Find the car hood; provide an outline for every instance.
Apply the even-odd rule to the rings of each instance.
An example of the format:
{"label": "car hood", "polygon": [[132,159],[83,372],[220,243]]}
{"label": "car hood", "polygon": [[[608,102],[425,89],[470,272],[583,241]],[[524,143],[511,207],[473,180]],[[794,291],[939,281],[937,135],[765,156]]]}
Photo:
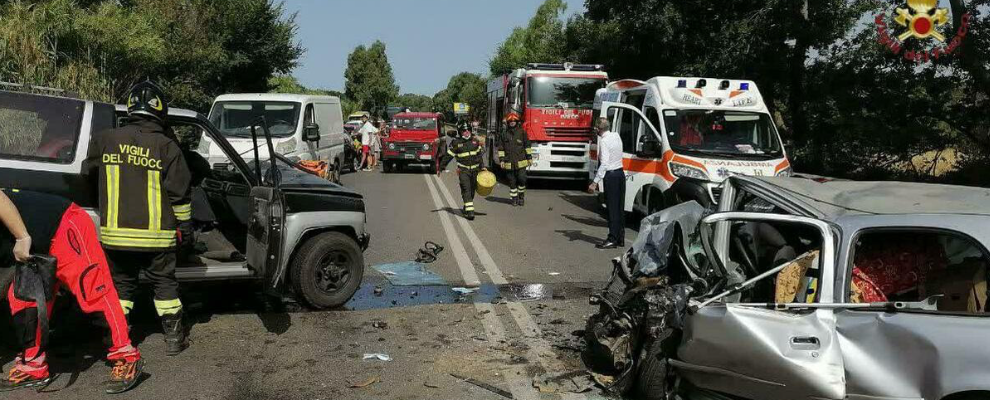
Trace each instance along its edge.
{"label": "car hood", "polygon": [[354,190],[297,169],[286,166],[284,167],[280,166],[281,178],[280,188],[285,191],[304,192],[316,192],[320,193],[340,195],[348,197],[363,198],[363,196]]}

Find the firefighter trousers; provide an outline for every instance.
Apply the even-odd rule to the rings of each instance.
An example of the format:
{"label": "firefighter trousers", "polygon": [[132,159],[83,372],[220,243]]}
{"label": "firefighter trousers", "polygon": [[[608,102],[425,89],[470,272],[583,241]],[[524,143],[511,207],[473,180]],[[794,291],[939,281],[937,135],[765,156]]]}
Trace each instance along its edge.
{"label": "firefighter trousers", "polygon": [[178,294],[178,284],[175,273],[177,257],[174,249],[157,252],[151,252],[108,250],[107,254],[111,263],[114,282],[120,295],[120,301],[126,314],[134,308],[134,297],[139,285],[139,274],[143,271],[153,287],[155,307],[159,316],[178,314],[183,309]]}
{"label": "firefighter trousers", "polygon": [[473,201],[477,186],[477,178],[479,171],[478,167],[474,169],[458,168],[458,176],[462,199],[464,206],[464,211],[469,211],[473,212],[475,210]]}
{"label": "firefighter trousers", "polygon": [[[105,319],[111,334],[112,344],[108,354],[108,360],[126,359],[130,362],[141,358],[137,349],[131,346],[126,318],[111,278],[109,267],[91,217],[74,203],[65,212],[53,238],[49,254],[57,259],[56,278],[54,293],[58,293],[60,287],[64,287],[73,295],[81,310],[86,313],[100,313]],[[6,294],[20,347],[25,352],[17,358],[16,367],[36,377],[48,376],[48,369],[41,343],[41,329],[39,325],[37,304],[32,301],[25,301],[16,297],[12,285]],[[48,303],[46,313],[51,318],[54,301]]]}
{"label": "firefighter trousers", "polygon": [[518,196],[525,197],[527,178],[527,171],[524,167],[519,169],[514,169],[505,170],[507,180],[510,190],[510,196],[513,200]]}

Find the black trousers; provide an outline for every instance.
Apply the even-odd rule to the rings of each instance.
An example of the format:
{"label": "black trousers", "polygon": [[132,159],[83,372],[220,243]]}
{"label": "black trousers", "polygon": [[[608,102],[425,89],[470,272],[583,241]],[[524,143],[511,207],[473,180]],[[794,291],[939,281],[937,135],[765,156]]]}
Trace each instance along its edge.
{"label": "black trousers", "polygon": [[525,168],[515,169],[516,170],[510,169],[505,171],[510,189],[510,195],[513,199],[519,195],[524,195],[526,190],[527,175],[527,171]]}
{"label": "black trousers", "polygon": [[155,305],[159,315],[177,314],[182,309],[179,301],[178,282],[175,275],[177,258],[175,249],[159,252],[107,250],[106,254],[111,265],[111,274],[126,314],[133,305],[134,297],[139,285],[139,275],[142,270],[153,286]]}
{"label": "black trousers", "polygon": [[608,217],[608,225],[609,229],[608,240],[620,245],[624,245],[624,200],[626,188],[625,175],[622,169],[615,169],[617,170],[608,171],[603,179]]}
{"label": "black trousers", "polygon": [[477,186],[477,178],[480,168],[470,169],[458,168],[458,176],[461,193],[465,211],[474,211],[474,205],[473,201]]}

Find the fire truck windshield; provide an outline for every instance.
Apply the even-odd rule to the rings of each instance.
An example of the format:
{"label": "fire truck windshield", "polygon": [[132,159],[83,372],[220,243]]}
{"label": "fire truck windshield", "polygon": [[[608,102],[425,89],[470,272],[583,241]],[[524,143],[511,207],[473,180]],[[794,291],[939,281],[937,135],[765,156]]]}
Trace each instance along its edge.
{"label": "fire truck windshield", "polygon": [[605,87],[605,78],[554,77],[541,76],[528,78],[527,82],[528,104],[531,107],[580,108],[592,108],[596,90]]}
{"label": "fire truck windshield", "polygon": [[664,123],[670,145],[675,151],[689,153],[717,154],[733,156],[748,155],[761,158],[771,156],[776,157],[781,155],[781,147],[769,115],[749,112],[705,110],[664,110]]}

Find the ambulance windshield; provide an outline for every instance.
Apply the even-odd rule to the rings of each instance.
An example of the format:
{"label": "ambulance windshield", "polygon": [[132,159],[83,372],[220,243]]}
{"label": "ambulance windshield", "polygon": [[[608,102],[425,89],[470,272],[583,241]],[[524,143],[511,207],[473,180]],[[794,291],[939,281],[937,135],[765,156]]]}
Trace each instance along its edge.
{"label": "ambulance windshield", "polygon": [[757,157],[781,155],[781,146],[769,115],[760,113],[716,110],[664,110],[664,123],[669,142],[675,151],[737,156],[738,155],[749,155]]}
{"label": "ambulance windshield", "polygon": [[580,78],[574,77],[555,77],[540,76],[529,78],[527,83],[528,103],[530,107],[582,108],[592,108],[596,91],[605,86],[605,77],[597,77]]}

